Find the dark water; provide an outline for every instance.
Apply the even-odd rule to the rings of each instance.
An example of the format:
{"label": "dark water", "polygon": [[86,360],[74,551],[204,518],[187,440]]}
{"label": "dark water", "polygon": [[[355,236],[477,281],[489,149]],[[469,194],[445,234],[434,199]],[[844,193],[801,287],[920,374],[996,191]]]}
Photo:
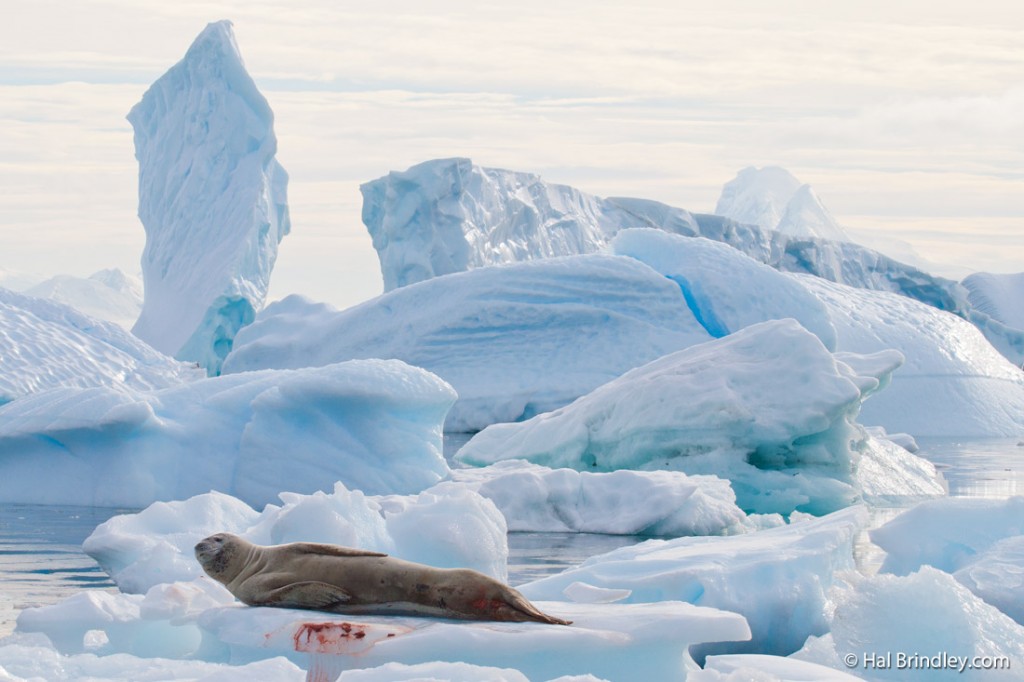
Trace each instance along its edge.
{"label": "dark water", "polygon": [[[114,515],[133,511],[101,508],[0,504],[0,636],[10,634],[20,609],[55,603],[83,589],[116,589],[91,558],[81,552],[81,544],[96,526]],[[1015,440],[960,441],[920,440],[921,454],[935,463],[945,475],[952,496],[1003,498],[1024,494],[1024,447]],[[509,536],[509,582],[515,585],[558,572],[589,557],[641,541],[638,537],[559,533],[514,533]],[[870,544],[865,533],[857,543],[858,565],[869,572],[881,562],[881,551]],[[897,515],[903,508],[897,507],[872,509],[872,526],[880,525]]]}

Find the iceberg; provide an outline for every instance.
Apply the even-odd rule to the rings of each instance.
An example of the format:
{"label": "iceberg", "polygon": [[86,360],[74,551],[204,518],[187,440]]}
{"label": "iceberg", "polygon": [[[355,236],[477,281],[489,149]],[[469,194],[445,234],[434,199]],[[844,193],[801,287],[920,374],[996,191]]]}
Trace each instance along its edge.
{"label": "iceberg", "polygon": [[520,591],[531,600],[565,600],[578,584],[626,594],[619,603],[634,604],[677,600],[745,615],[753,637],[746,643],[699,647],[692,652],[698,655],[726,653],[766,653],[786,655],[800,649],[809,635],[820,635],[828,632],[827,609],[829,589],[835,581],[837,572],[854,569],[852,547],[858,530],[867,522],[867,509],[857,506],[816,519],[798,521],[789,525],[746,534],[724,537],[693,537],[664,540],[652,540],[587,559],[580,566],[521,586]]}
{"label": "iceberg", "polygon": [[277,161],[272,111],[245,69],[229,21],[208,24],[179,62],[154,83],[127,116],[135,131],[136,156],[139,162],[139,216],[146,230],[146,246],[141,260],[146,299],[132,332],[158,349],[183,360],[196,362],[216,376],[238,330],[250,322],[264,303],[279,242],[291,230],[286,199],[287,174]]}
{"label": "iceberg", "polygon": [[[933,276],[867,248],[846,242],[781,232],[719,215],[697,214],[654,201],[634,198],[599,198],[567,186],[545,183],[537,175],[481,167],[464,158],[428,161],[362,185],[363,218],[379,256],[386,291],[438,276],[496,264],[602,251],[619,230],[632,227],[654,228],[688,237],[701,236],[728,244],[758,261],[783,271],[812,274],[856,287],[900,293],[944,310],[967,314],[966,292],[958,283]],[[779,220],[786,216],[786,225],[812,225],[823,231],[834,223],[809,189],[796,193],[791,213],[779,212]]]}
{"label": "iceberg", "polygon": [[90,317],[64,304],[16,293],[0,287],[0,406],[22,396],[58,387],[93,388],[103,387],[113,393],[134,390],[161,389],[179,385],[199,377],[191,367],[158,352],[119,326]]}
{"label": "iceberg", "polygon": [[[455,455],[463,463],[480,466],[508,459],[522,459],[551,467],[566,467],[589,471],[610,471],[618,469],[669,469],[730,479],[740,507],[747,511],[787,514],[795,510],[821,514],[850,505],[862,494],[857,473],[859,460],[873,458],[873,439],[854,421],[863,399],[881,387],[903,358],[893,351],[869,359],[846,356],[851,365],[834,357],[819,340],[792,319],[756,324],[720,339],[668,354],[605,384],[567,406],[520,423],[495,424],[478,433]],[[893,471],[886,471],[876,487],[887,480],[908,495],[944,493],[931,466],[922,465],[892,479]]]}
{"label": "iceberg", "polygon": [[418,492],[440,481],[449,471],[442,455],[442,421],[456,395],[449,385],[431,374],[398,361],[361,360],[308,370],[255,372],[205,379],[161,390],[137,391],[123,387],[61,388],[26,396],[0,407],[0,500],[7,502],[142,507],[156,500],[182,499],[213,489],[235,495],[252,505],[275,501],[281,489],[307,493],[328,488],[337,480],[370,494]]}
{"label": "iceberg", "polygon": [[975,273],[964,279],[962,283],[968,292],[968,299],[972,307],[970,315],[971,321],[979,327],[990,342],[1006,357],[1017,366],[1024,368],[1024,306],[1021,302],[1024,298],[1024,273],[1005,275],[986,273]]}
{"label": "iceberg", "polygon": [[961,318],[896,294],[859,289],[808,276],[798,276],[799,281],[826,305],[837,336],[837,351],[868,354],[891,349],[901,352],[907,361],[892,376],[891,384],[864,404],[860,418],[863,423],[883,426],[887,431],[909,433],[916,437],[1018,437],[1024,430],[1024,374],[996,350],[975,326]]}
{"label": "iceberg", "polygon": [[53,300],[70,306],[91,317],[115,323],[126,329],[130,329],[137,319],[142,307],[143,295],[142,282],[136,277],[130,276],[118,269],[100,270],[87,278],[59,275],[39,283],[24,291],[25,295]]}
{"label": "iceberg", "polygon": [[446,431],[474,432],[496,422],[519,420],[560,407],[628,370],[667,353],[711,338],[691,313],[678,286],[645,265],[632,259],[594,254],[482,268],[404,287],[344,311],[293,296],[267,307],[254,324],[241,331],[223,367],[225,375],[265,368],[313,367],[360,357],[394,358],[431,371],[452,385],[459,395],[446,421]]}
{"label": "iceberg", "polygon": [[823,205],[810,185],[803,184],[782,167],[769,166],[764,168],[748,167],[740,171],[735,178],[725,184],[715,209],[714,213],[742,223],[754,224],[765,230],[772,230],[795,237],[820,239],[841,242],[850,242],[849,237]]}

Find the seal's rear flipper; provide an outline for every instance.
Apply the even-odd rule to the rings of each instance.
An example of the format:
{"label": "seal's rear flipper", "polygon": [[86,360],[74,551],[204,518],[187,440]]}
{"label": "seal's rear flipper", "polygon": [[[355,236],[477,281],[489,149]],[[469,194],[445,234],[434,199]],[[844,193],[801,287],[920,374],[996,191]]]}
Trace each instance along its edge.
{"label": "seal's rear flipper", "polygon": [[299,608],[329,611],[335,607],[343,605],[351,600],[351,595],[343,589],[330,584],[316,581],[306,581],[292,584],[270,591],[260,603],[253,605],[287,608]]}

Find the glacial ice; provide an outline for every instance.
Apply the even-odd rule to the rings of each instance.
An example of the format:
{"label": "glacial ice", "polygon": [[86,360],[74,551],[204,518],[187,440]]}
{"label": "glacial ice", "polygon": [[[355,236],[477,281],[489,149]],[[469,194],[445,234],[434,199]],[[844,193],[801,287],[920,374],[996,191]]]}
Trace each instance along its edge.
{"label": "glacial ice", "polygon": [[105,387],[111,392],[157,389],[178,385],[198,377],[188,366],[159,353],[117,325],[90,317],[64,304],[28,296],[0,288],[0,406],[22,396],[57,387]]}
{"label": "glacial ice", "polygon": [[107,269],[95,273],[87,278],[59,275],[39,283],[24,291],[25,295],[48,299],[68,305],[91,317],[115,323],[126,329],[131,329],[140,314],[143,300],[143,288],[141,280],[118,269]]}
{"label": "glacial ice", "polygon": [[742,223],[754,224],[767,231],[773,230],[793,237],[821,239],[849,243],[849,237],[823,205],[810,185],[803,184],[784,168],[769,166],[764,168],[748,167],[740,171],[735,178],[725,184],[716,206],[714,213]]}
{"label": "glacial ice", "polygon": [[274,501],[281,489],[307,493],[332,487],[336,480],[369,493],[415,493],[441,480],[449,471],[442,455],[442,421],[455,397],[452,388],[432,374],[397,361],[362,360],[305,370],[256,372],[204,379],[174,387],[150,391],[133,390],[126,387],[60,388],[24,397],[0,407],[0,499],[10,502],[140,507],[156,500],[182,499],[213,489],[235,495],[252,505]]}
{"label": "glacial ice", "polygon": [[[862,288],[900,293],[944,310],[964,313],[968,307],[966,292],[958,283],[935,277],[858,244],[785,234],[718,215],[695,214],[651,200],[628,198],[598,198],[567,186],[547,184],[536,175],[481,167],[466,159],[439,159],[363,184],[363,218],[378,252],[386,291],[445,274],[503,263],[601,251],[620,229],[643,226],[689,237],[701,236],[728,244],[756,260],[783,271],[805,273]],[[829,218],[812,193],[804,191],[787,219],[789,225],[811,221],[807,229],[823,229]]]}
{"label": "glacial ice", "polygon": [[293,296],[267,307],[253,324],[240,332],[222,371],[227,374],[265,368],[290,368],[316,366],[354,358],[396,358],[437,374],[454,387],[459,396],[446,421],[447,431],[476,431],[492,423],[526,418],[561,406],[634,367],[678,349],[711,338],[689,311],[679,287],[647,266],[632,259],[600,255],[548,259],[473,270],[404,287],[344,311]]}
{"label": "glacial ice", "polygon": [[1005,275],[986,273],[975,273],[964,279],[962,283],[968,292],[968,299],[972,307],[970,317],[971,321],[979,327],[990,342],[1006,357],[1017,366],[1024,367],[1024,297],[1024,273]]}
{"label": "glacial ice", "polygon": [[287,174],[275,159],[277,143],[272,128],[274,114],[246,71],[228,21],[208,24],[179,62],[154,83],[127,116],[135,131],[136,156],[139,161],[139,215],[147,234],[142,263],[146,299],[133,332],[159,350],[183,360],[197,362],[215,376],[239,328],[250,322],[264,303],[280,240],[291,230],[286,199]]}
{"label": "glacial ice", "polygon": [[[731,480],[740,508],[758,513],[805,511],[821,514],[852,504],[861,494],[857,473],[860,459],[873,459],[874,440],[854,421],[862,400],[880,387],[902,358],[894,352],[866,359],[846,357],[853,365],[837,360],[816,338],[792,319],[756,324],[720,339],[669,354],[612,380],[567,406],[520,423],[495,424],[475,435],[455,456],[465,464],[484,465],[507,459],[523,459],[547,466],[596,471],[623,469],[671,469],[693,474],[712,474]],[[922,469],[893,467],[871,485],[891,484],[890,495],[943,494],[932,467],[925,465]]]}

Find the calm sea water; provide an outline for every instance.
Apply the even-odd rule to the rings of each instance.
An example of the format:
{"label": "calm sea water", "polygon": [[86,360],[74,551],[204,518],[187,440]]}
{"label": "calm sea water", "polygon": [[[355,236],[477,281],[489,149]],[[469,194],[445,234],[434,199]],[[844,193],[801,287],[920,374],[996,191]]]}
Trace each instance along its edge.
{"label": "calm sea water", "polygon": [[[112,516],[132,510],[34,505],[0,505],[0,636],[10,634],[20,609],[55,603],[83,589],[117,589],[91,558],[81,552],[81,544],[95,527]],[[1024,445],[1014,440],[955,441],[926,439],[919,441],[922,455],[934,462],[944,474],[952,496],[1000,498],[1024,494]],[[591,556],[638,542],[643,538],[580,534],[512,533],[509,537],[509,582],[516,585],[563,570]],[[866,532],[858,542],[858,563],[866,570],[877,568],[882,552],[869,543]],[[874,509],[873,525],[879,525],[898,514],[901,508]]]}

